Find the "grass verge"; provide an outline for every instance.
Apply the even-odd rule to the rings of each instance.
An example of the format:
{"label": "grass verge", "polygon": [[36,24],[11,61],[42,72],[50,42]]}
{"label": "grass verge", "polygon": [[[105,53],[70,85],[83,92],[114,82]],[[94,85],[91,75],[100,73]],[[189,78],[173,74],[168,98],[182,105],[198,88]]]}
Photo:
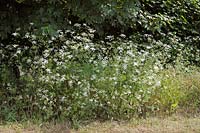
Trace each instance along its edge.
{"label": "grass verge", "polygon": [[189,117],[181,115],[173,114],[175,115],[164,117],[153,117],[145,119],[133,119],[129,121],[117,122],[119,121],[110,121],[102,122],[96,121],[84,126],[80,127],[78,130],[72,129],[69,130],[66,124],[50,124],[36,125],[31,123],[21,124],[13,124],[1,125],[0,128],[0,132],[3,133],[168,133],[166,132],[175,133],[199,133],[200,131],[200,115],[192,116]]}

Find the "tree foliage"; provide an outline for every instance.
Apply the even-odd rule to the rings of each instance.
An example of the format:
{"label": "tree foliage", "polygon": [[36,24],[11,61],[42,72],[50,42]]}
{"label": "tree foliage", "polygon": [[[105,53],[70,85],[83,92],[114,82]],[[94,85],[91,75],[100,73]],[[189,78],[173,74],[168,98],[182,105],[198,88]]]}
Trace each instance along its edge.
{"label": "tree foliage", "polygon": [[102,35],[109,34],[118,34],[123,33],[130,34],[134,32],[140,32],[149,33],[160,36],[163,33],[174,32],[180,36],[184,37],[190,35],[199,35],[199,24],[200,4],[199,0],[153,0],[149,1],[143,0],[107,0],[109,1],[101,0],[58,0],[60,1],[52,0],[11,0],[1,2],[1,18],[2,24],[1,29],[1,36],[11,32],[17,27],[27,27],[27,23],[34,22],[40,29],[49,28],[49,30],[61,29],[67,26],[69,21],[73,23],[79,22],[80,23],[86,23],[93,26],[99,32],[97,33]]}

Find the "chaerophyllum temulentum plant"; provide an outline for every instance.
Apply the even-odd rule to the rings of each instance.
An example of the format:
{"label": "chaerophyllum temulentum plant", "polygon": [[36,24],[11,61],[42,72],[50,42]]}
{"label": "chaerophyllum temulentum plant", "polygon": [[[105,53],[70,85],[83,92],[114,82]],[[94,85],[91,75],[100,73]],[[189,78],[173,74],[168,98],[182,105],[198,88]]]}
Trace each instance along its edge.
{"label": "chaerophyllum temulentum plant", "polygon": [[42,118],[43,120],[60,119],[66,119],[74,122],[91,119],[127,119],[135,116],[146,117],[147,115],[156,113],[160,111],[171,112],[176,109],[183,94],[180,91],[177,81],[172,78],[166,78],[166,74],[162,74],[162,70],[172,67],[180,66],[179,69],[188,71],[185,66],[193,64],[199,65],[200,55],[199,50],[188,45],[190,43],[190,37],[184,41],[173,33],[164,34],[162,39],[156,40],[152,35],[146,34],[142,35],[136,32],[134,36],[127,37],[123,34],[118,37],[108,36],[102,41],[95,40],[95,30],[85,24],[75,24],[73,29],[59,30],[53,37],[45,33],[34,35],[35,32],[29,31],[22,35],[19,28],[8,39],[4,39],[0,44],[1,63],[0,68],[0,102],[1,106],[0,117],[1,119],[10,121],[17,120],[24,118]]}

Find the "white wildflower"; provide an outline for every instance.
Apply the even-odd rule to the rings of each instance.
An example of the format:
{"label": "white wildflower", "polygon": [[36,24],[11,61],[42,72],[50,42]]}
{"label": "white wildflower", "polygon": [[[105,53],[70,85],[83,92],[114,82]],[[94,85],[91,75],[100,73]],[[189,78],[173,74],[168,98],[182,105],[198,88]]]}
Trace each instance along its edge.
{"label": "white wildflower", "polygon": [[159,81],[157,81],[155,85],[157,87],[161,86],[161,82]]}
{"label": "white wildflower", "polygon": [[51,73],[51,71],[48,67],[46,70],[47,73]]}
{"label": "white wildflower", "polygon": [[14,36],[18,36],[20,34],[15,32],[11,34]]}
{"label": "white wildflower", "polygon": [[125,34],[121,34],[120,37],[125,38],[126,38],[126,35]]}

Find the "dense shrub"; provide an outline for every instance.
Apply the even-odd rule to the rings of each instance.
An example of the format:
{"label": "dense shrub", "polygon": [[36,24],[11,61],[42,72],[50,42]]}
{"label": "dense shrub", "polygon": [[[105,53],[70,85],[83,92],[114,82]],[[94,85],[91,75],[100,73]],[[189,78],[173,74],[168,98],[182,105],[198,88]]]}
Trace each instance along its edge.
{"label": "dense shrub", "polygon": [[[123,34],[116,38],[113,36],[108,36],[102,41],[98,41],[94,40],[94,36],[95,30],[84,24],[75,24],[73,28],[69,30],[61,30],[57,31],[56,35],[51,37],[45,32],[39,36],[35,35],[32,31],[22,34],[18,31],[12,34],[9,39],[4,39],[1,43],[1,59],[4,63],[0,63],[0,105],[0,116],[1,120],[14,121],[29,118],[33,118],[46,120],[59,119],[63,120],[66,119],[76,124],[81,121],[95,119],[127,119],[134,116],[145,117],[151,114],[155,114],[159,112],[170,113],[176,110],[179,106],[183,97],[190,101],[193,94],[187,93],[188,95],[184,97],[180,80],[175,78],[176,73],[162,74],[163,69],[167,69],[171,66],[181,70],[188,71],[185,66],[190,65],[194,63],[199,64],[200,57],[198,50],[182,44],[181,39],[173,34],[166,34],[166,37],[157,41],[149,34],[133,36],[128,39]],[[199,100],[196,96],[195,102],[198,108]]]}
{"label": "dense shrub", "polygon": [[200,4],[199,0],[153,0],[149,1],[141,0],[106,0],[81,0],[83,1],[75,0],[15,0],[8,0],[6,1],[1,1],[0,8],[1,15],[0,16],[1,23],[0,32],[1,37],[5,37],[8,33],[12,33],[16,28],[20,27],[26,31],[28,27],[28,23],[33,22],[35,23],[37,28],[40,32],[45,31],[49,31],[52,35],[58,29],[63,29],[69,26],[70,23],[86,23],[92,26],[98,31],[97,34],[102,35],[100,36],[113,34],[118,35],[122,33],[129,35],[131,35],[136,32],[140,33],[149,34],[153,35],[153,37],[158,38],[164,37],[163,34],[168,34],[169,32],[176,33],[178,37],[184,38],[190,36],[198,38],[199,36],[199,20]]}

